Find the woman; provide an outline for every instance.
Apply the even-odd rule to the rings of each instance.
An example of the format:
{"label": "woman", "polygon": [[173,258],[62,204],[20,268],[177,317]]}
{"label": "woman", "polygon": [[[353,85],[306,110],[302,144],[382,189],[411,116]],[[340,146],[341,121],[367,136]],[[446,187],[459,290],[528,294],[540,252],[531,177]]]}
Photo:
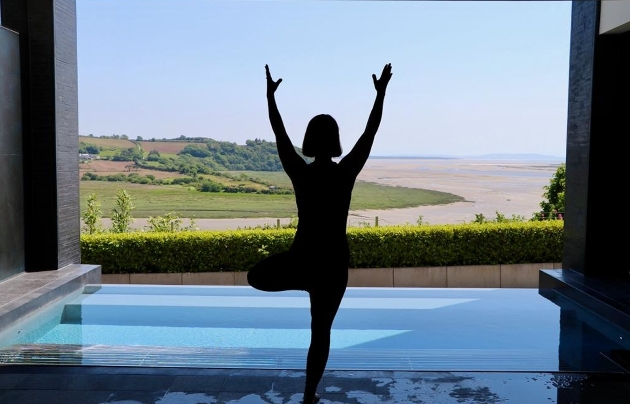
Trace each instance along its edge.
{"label": "woman", "polygon": [[303,403],[316,403],[319,399],[316,390],[324,371],[328,359],[332,324],[346,289],[348,277],[349,253],[346,232],[347,219],[353,186],[358,175],[367,160],[381,120],[386,89],[392,75],[391,64],[386,64],[379,79],[372,75],[376,96],[365,130],[350,153],[337,163],[331,159],[342,154],[337,123],[330,115],[316,115],[308,124],[303,142],[302,152],[305,156],[315,158],[309,165],[297,154],[287,134],[275,100],[275,92],[283,79],[274,81],[266,64],[267,97],[270,123],[275,136],[280,160],[294,187],[299,220],[295,237],[290,250],[268,257],[257,264],[248,272],[248,282],[254,288],[265,291],[303,290],[309,292],[311,308],[311,340],[307,358],[305,387]]}

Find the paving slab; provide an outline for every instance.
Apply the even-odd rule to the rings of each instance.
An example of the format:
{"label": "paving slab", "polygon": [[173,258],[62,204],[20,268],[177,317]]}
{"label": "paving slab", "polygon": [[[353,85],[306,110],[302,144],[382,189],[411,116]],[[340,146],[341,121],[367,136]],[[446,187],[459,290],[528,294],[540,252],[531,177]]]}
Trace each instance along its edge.
{"label": "paving slab", "polygon": [[[73,366],[1,366],[0,371],[0,404],[20,403],[145,404],[246,404],[250,403],[297,404],[301,402],[305,372],[292,370],[151,368]],[[389,371],[334,371],[325,373],[318,390],[322,404],[432,403],[459,404],[463,403],[500,404],[530,403],[585,404],[592,403],[627,404],[630,393],[630,373],[525,372],[411,372]]]}

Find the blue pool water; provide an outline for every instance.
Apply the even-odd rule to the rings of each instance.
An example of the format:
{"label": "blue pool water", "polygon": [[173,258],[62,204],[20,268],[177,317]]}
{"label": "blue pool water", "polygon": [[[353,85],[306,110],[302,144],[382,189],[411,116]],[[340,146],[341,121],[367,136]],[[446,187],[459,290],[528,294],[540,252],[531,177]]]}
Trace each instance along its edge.
{"label": "blue pool water", "polygon": [[[0,335],[0,346],[5,353],[5,362],[32,361],[33,356],[48,363],[97,364],[179,366],[263,367],[302,368],[310,337],[309,299],[305,292],[264,293],[248,287],[193,286],[99,285],[88,285],[82,293],[43,311]],[[348,288],[332,329],[329,368],[455,370],[517,370],[540,371],[569,370],[559,361],[560,309],[533,289],[460,289]]]}

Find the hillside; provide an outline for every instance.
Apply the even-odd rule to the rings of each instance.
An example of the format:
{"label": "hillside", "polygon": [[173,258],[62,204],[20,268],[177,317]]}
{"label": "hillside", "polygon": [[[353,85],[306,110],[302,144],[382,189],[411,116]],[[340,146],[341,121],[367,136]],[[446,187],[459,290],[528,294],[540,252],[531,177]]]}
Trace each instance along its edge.
{"label": "hillside", "polygon": [[139,169],[173,172],[190,175],[207,174],[217,171],[283,171],[275,143],[259,139],[247,140],[245,146],[230,142],[219,141],[209,138],[181,138],[173,140],[131,140],[119,137],[114,138],[90,137],[80,136],[80,153],[89,154],[93,158],[100,160],[125,161],[132,163]]}
{"label": "hillside", "polygon": [[259,140],[249,140],[243,145],[204,138],[196,138],[155,141],[131,140],[126,137],[122,138],[117,136],[104,138],[81,137],[79,150],[81,154],[79,175],[84,189],[88,186],[86,182],[98,182],[100,188],[105,187],[104,183],[129,183],[148,186],[177,185],[203,192],[217,193],[280,194],[292,194],[292,188],[245,174],[242,172],[266,172],[284,175],[276,149],[275,143]]}

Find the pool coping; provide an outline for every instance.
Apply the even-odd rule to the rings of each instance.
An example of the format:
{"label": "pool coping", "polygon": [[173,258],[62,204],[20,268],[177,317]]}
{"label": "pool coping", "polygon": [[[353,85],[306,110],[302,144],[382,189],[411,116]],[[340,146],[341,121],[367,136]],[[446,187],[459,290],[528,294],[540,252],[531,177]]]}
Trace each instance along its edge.
{"label": "pool coping", "polygon": [[[538,288],[539,282],[539,271],[547,269],[561,269],[562,263],[542,263],[512,264],[457,266],[422,267],[380,268],[350,268],[348,286],[353,287],[401,287],[464,288]],[[246,271],[238,272],[198,272],[102,274],[102,284],[145,284],[168,285],[206,285],[247,286]]]}
{"label": "pool coping", "polygon": [[0,330],[6,329],[10,325],[24,318],[45,306],[53,303],[80,289],[88,283],[101,283],[101,265],[89,265],[73,264],[56,270],[36,272],[24,272],[0,282]]}

